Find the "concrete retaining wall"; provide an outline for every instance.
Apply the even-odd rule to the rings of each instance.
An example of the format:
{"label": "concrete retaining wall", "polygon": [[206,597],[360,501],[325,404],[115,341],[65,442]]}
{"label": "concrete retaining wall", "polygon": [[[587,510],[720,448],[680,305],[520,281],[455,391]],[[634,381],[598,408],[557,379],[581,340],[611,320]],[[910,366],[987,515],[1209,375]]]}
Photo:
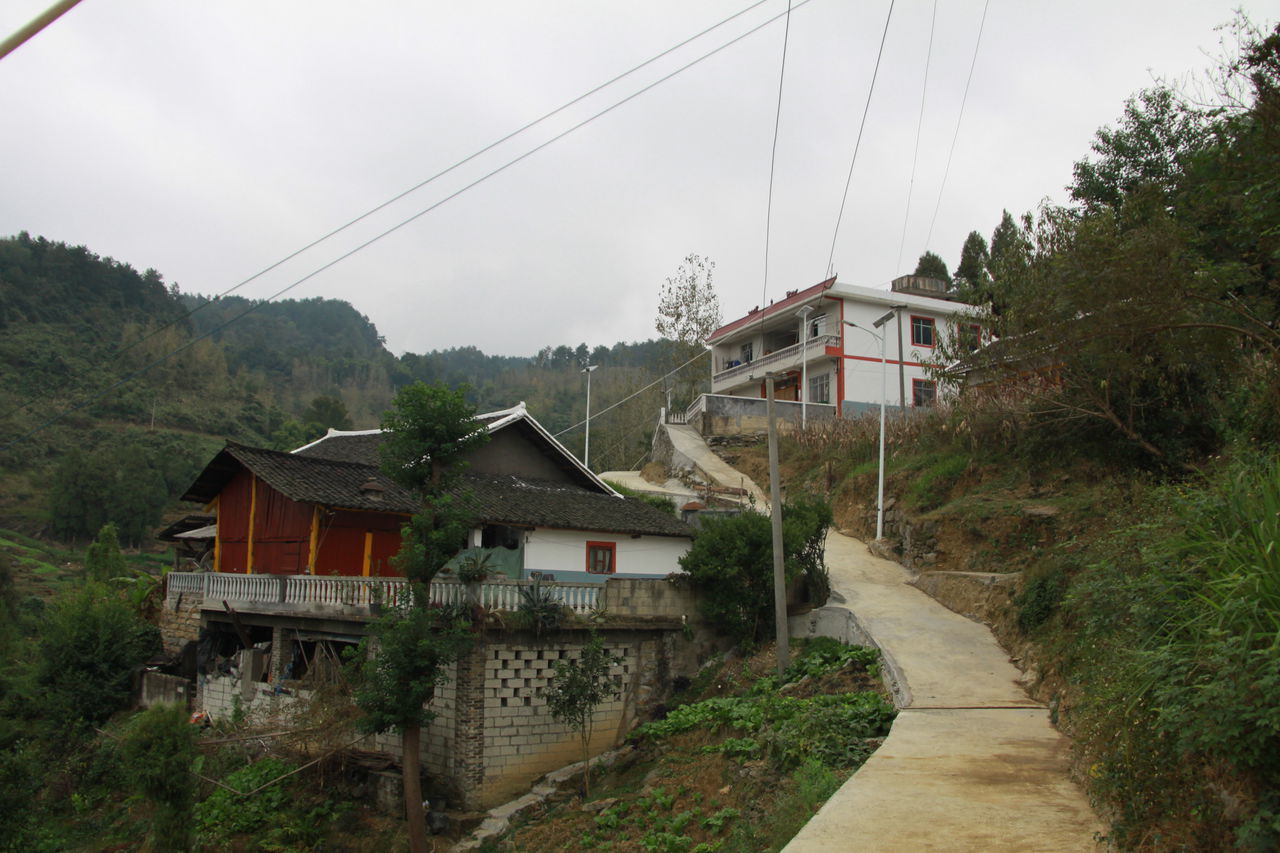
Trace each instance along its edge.
{"label": "concrete retaining wall", "polygon": [[[760,398],[717,395],[704,395],[703,408],[689,423],[703,436],[717,435],[764,434],[768,432],[767,401]],[[800,402],[775,400],[779,428],[784,430],[796,428],[802,420],[802,408],[805,409],[804,418],[809,421],[825,420],[835,417],[835,406],[813,403],[802,406]]]}

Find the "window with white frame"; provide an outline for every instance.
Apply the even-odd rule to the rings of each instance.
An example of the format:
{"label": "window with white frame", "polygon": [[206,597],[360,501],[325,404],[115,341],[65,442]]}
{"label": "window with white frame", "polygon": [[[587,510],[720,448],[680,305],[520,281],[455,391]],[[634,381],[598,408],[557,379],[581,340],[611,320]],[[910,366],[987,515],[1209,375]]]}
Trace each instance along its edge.
{"label": "window with white frame", "polygon": [[923,347],[935,347],[935,322],[933,318],[916,315],[912,315],[910,319],[912,345]]}
{"label": "window with white frame", "polygon": [[809,393],[808,402],[821,403],[827,404],[831,402],[830,393],[830,374],[820,374],[822,375],[810,377],[809,382]]}
{"label": "window with white frame", "polygon": [[746,342],[741,345],[740,355],[741,355],[740,361],[744,364],[747,364],[751,362],[753,358],[753,342]]}
{"label": "window with white frame", "polygon": [[826,318],[826,314],[819,314],[810,318],[808,329],[809,329],[809,338],[815,338],[825,334]]}

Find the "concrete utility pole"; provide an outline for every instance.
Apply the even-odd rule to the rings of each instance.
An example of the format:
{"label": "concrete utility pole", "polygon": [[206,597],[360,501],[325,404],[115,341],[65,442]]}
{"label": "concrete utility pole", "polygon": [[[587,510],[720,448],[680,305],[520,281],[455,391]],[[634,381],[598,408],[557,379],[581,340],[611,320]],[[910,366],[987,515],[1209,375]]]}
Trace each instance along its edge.
{"label": "concrete utility pole", "polygon": [[906,413],[905,398],[905,386],[902,317],[901,312],[906,306],[900,305],[894,307],[894,311],[897,316],[897,338],[898,360],[898,371],[900,398],[900,416],[904,418]]}
{"label": "concrete utility pole", "polygon": [[587,375],[586,406],[586,416],[584,450],[584,458],[583,463],[586,468],[590,469],[589,456],[590,421],[591,413],[590,402],[591,380],[591,374],[599,365],[586,365],[581,372]]}
{"label": "concrete utility pole", "polygon": [[768,431],[768,443],[773,555],[773,569],[777,664],[777,672],[780,684],[789,660],[789,626],[787,621],[782,518],[774,386],[775,373],[769,371],[766,375]]}

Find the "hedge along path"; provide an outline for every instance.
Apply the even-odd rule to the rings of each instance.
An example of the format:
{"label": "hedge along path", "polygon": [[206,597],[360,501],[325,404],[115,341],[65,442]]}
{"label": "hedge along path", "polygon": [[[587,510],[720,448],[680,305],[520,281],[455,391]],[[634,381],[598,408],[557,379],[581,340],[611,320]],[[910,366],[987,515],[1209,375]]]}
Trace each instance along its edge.
{"label": "hedge along path", "polygon": [[865,853],[929,850],[962,851],[1092,851],[1104,849],[1097,840],[1103,829],[1080,787],[1070,779],[1070,742],[1050,725],[1048,710],[1028,697],[1016,681],[1020,674],[986,627],[957,615],[908,583],[909,573],[896,563],[872,555],[861,541],[834,531],[828,535],[826,553],[832,587],[845,603],[822,608],[828,615],[843,610],[853,629],[881,648],[900,711],[885,742],[784,849],[786,853],[824,853],[847,850]]}

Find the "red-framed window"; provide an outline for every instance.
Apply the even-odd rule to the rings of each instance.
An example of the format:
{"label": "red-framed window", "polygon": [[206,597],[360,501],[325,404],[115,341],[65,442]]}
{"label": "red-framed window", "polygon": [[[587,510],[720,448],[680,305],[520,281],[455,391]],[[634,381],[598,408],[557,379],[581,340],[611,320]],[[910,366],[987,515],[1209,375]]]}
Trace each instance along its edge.
{"label": "red-framed window", "polygon": [[935,405],[937,394],[936,382],[933,380],[913,378],[912,383],[912,398],[914,407],[931,407]]}
{"label": "red-framed window", "polygon": [[972,352],[977,350],[981,346],[982,334],[982,327],[978,324],[959,324],[957,329],[959,348],[963,351]]}
{"label": "red-framed window", "polygon": [[912,346],[927,347],[931,348],[935,346],[935,322],[934,318],[915,315],[911,315],[910,320]]}
{"label": "red-framed window", "polygon": [[616,542],[586,541],[586,571],[590,573],[603,574],[611,574],[616,572]]}

